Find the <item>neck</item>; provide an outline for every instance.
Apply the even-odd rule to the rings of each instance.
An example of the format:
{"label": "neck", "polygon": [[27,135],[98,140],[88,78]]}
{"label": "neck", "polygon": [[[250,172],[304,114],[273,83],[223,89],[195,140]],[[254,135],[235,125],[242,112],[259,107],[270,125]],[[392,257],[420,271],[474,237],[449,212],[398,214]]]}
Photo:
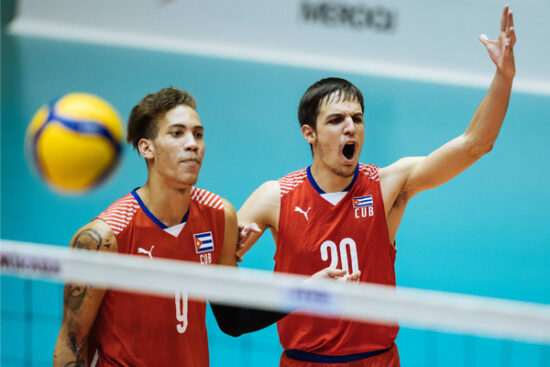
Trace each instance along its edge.
{"label": "neck", "polygon": [[156,218],[169,227],[179,224],[187,211],[189,207],[191,187],[177,188],[155,184],[148,179],[144,186],[140,187],[137,192],[143,202],[146,206]]}
{"label": "neck", "polygon": [[343,191],[345,189],[350,185],[353,180],[355,172],[355,168],[352,172],[350,176],[345,177],[335,172],[321,163],[314,161],[311,167],[311,173],[315,181],[320,188],[326,193]]}

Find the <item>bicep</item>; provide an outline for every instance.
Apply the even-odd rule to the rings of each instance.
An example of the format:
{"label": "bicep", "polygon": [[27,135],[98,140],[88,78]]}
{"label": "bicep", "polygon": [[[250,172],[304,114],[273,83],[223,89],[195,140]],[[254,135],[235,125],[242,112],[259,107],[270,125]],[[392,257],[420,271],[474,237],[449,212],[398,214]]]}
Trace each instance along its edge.
{"label": "bicep", "polygon": [[459,174],[475,162],[480,156],[473,152],[468,141],[463,134],[443,145],[427,156],[421,159],[412,167],[404,185],[404,191],[409,193],[412,196],[422,191],[442,185]]}
{"label": "bicep", "polygon": [[260,229],[260,233],[251,233],[247,241],[239,253],[244,254],[261,236],[267,228],[271,228],[276,232],[278,227],[280,204],[280,187],[278,181],[268,181],[263,184],[256,190],[249,197],[238,211],[238,221],[240,225],[256,223]]}
{"label": "bicep", "polygon": [[256,223],[263,231],[269,227],[276,227],[278,223],[278,214],[280,203],[280,192],[279,183],[276,181],[268,181],[263,184],[253,192],[238,211],[239,224],[252,223]]}

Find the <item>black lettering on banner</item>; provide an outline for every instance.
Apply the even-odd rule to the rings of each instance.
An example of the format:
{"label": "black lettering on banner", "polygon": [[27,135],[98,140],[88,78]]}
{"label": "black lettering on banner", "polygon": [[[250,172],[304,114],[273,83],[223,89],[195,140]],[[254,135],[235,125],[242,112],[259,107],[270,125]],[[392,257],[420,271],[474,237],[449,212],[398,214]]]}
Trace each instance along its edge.
{"label": "black lettering on banner", "polygon": [[396,30],[397,24],[397,11],[391,9],[381,5],[353,4],[349,4],[341,2],[327,1],[319,1],[303,0],[300,5],[301,11],[300,16],[303,21],[307,23],[316,23],[328,26],[346,26],[356,30],[370,30],[382,32],[392,32]]}
{"label": "black lettering on banner", "polygon": [[61,269],[61,264],[59,260],[53,258],[19,254],[8,252],[2,252],[0,263],[3,271],[20,271],[37,272],[50,275],[55,275],[59,273]]}

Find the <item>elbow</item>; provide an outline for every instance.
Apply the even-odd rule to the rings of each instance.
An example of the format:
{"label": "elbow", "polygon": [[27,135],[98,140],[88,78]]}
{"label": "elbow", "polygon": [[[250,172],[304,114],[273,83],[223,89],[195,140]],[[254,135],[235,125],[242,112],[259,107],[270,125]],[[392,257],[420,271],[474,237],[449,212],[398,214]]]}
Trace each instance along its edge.
{"label": "elbow", "polygon": [[244,332],[233,326],[225,325],[218,323],[218,327],[219,326],[221,331],[226,334],[232,337],[238,337],[244,334]]}
{"label": "elbow", "polygon": [[472,150],[471,154],[477,158],[475,159],[478,159],[492,151],[494,145],[494,141],[491,141],[491,142],[483,144],[479,144]]}
{"label": "elbow", "polygon": [[237,337],[241,335],[245,332],[242,326],[242,319],[239,312],[237,307],[217,304],[211,303],[210,305],[219,328],[222,332],[233,337]]}
{"label": "elbow", "polygon": [[466,138],[466,149],[469,155],[476,160],[488,153],[492,150],[495,142],[494,140],[486,141],[482,141],[471,139]]}
{"label": "elbow", "polygon": [[230,336],[235,338],[240,336],[244,334],[243,332],[238,332],[232,331],[234,332],[226,332],[224,333]]}

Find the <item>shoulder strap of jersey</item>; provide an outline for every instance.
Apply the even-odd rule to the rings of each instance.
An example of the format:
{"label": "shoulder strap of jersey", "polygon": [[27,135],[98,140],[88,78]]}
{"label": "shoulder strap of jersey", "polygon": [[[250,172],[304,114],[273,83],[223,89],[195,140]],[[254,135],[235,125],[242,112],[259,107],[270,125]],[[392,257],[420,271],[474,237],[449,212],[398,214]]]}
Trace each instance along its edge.
{"label": "shoulder strap of jersey", "polygon": [[116,236],[123,231],[139,209],[140,207],[136,199],[129,193],[116,201],[100,214],[97,218],[104,220],[111,228]]}
{"label": "shoulder strap of jersey", "polygon": [[278,180],[279,184],[280,184],[281,196],[288,194],[301,184],[302,184],[307,177],[307,168],[303,168],[299,170],[288,174]]}
{"label": "shoulder strap of jersey", "polygon": [[193,187],[191,193],[191,199],[199,204],[208,206],[213,208],[222,210],[224,209],[223,202],[220,196],[209,191],[199,188]]}

